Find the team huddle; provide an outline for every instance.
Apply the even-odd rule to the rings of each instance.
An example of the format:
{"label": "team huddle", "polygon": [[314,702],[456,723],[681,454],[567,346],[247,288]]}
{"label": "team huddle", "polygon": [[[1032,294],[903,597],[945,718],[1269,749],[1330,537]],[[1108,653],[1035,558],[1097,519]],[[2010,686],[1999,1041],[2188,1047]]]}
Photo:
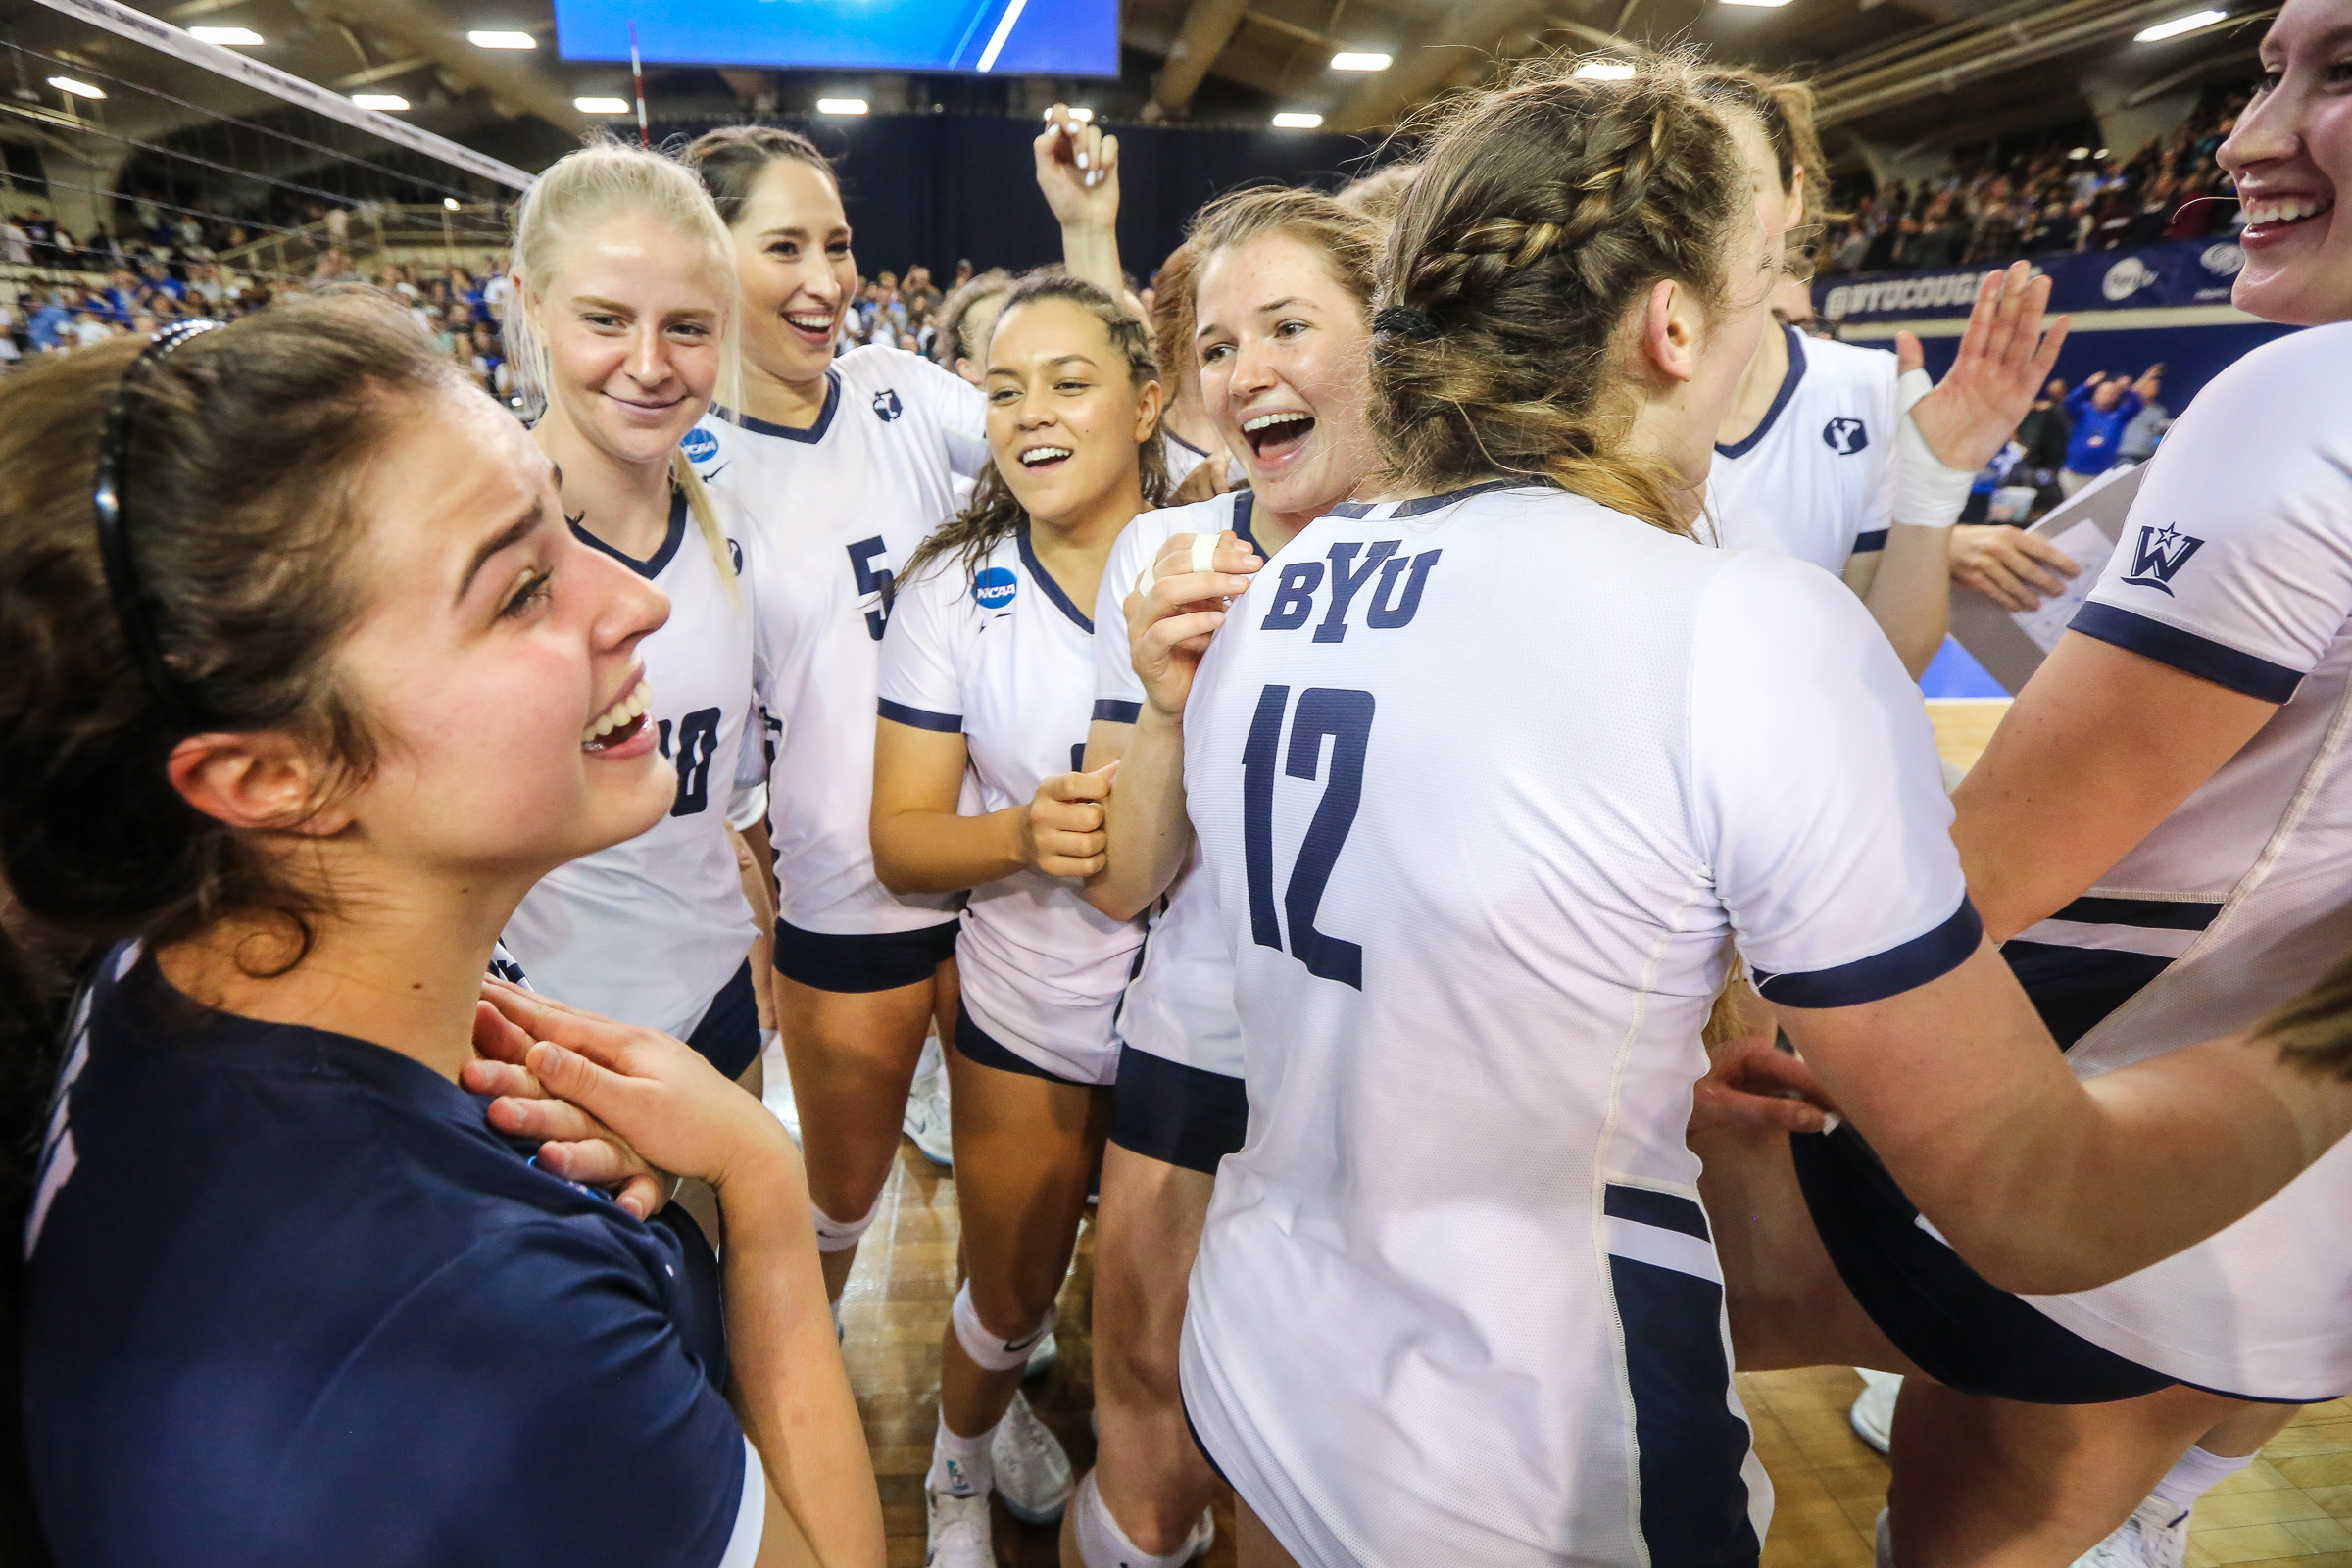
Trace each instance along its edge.
{"label": "team huddle", "polygon": [[[930,1564],[992,1564],[991,1506],[1061,1527],[1065,1565],[1174,1568],[1206,1551],[1229,1485],[1245,1564],[1723,1568],[1757,1561],[1773,1513],[1733,1371],[1850,1364],[1895,1397],[1880,1561],[1919,1568],[2180,1564],[2188,1506],[2309,1403],[2351,1390],[2352,1129],[2352,437],[2334,355],[2352,342],[2352,262],[2310,197],[2352,167],[2340,97],[2352,5],[2290,0],[2264,41],[2265,83],[2221,153],[2250,213],[2238,305],[2309,328],[2245,357],[2197,397],[2143,473],[2115,562],[1969,776],[1950,790],[1913,679],[1944,636],[1952,524],[2043,384],[2067,335],[2025,265],[1986,277],[1950,372],[1790,331],[1772,314],[1820,214],[1821,163],[1801,87],[1663,59],[1619,81],[1533,66],[1431,123],[1415,163],[1340,193],[1250,188],[1201,210],[1144,308],[1118,270],[1116,139],[1056,117],[1037,152],[1067,257],[965,312],[953,369],[880,344],[835,353],[857,270],[834,172],[793,132],[734,126],[668,155],[604,142],[556,162],[521,206],[507,340],[528,424],[460,381],[397,309],[349,293],[44,363],[0,390],[0,626],[19,676],[0,708],[0,860],[16,904],[7,975],[73,972],[25,1232],[24,1402],[32,1500],[59,1564],[881,1563],[883,1517],[835,1320],[916,1093],[946,1102],[962,1233],[925,1488]],[[1023,1396],[1098,1186],[1092,1335],[1100,1451],[1083,1476]],[[761,1104],[763,1031],[788,1064],[800,1148]]]}

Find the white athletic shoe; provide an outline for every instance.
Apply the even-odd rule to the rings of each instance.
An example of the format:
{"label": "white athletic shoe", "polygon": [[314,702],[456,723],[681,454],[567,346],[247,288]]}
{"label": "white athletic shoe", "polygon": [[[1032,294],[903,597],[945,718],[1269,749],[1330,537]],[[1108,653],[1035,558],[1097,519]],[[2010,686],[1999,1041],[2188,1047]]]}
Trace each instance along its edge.
{"label": "white athletic shoe", "polygon": [[903,1118],[903,1129],[928,1160],[943,1167],[953,1166],[949,1081],[944,1070],[935,1070],[917,1078],[911,1086]]}
{"label": "white athletic shoe", "polygon": [[998,1493],[1016,1519],[1035,1525],[1054,1523],[1063,1515],[1074,1490],[1075,1480],[1070,1460],[1060,1442],[1040,1422],[1023,1395],[1017,1393],[993,1438],[990,1450]]}
{"label": "white athletic shoe", "polygon": [[1902,1376],[1870,1369],[1856,1368],[1864,1383],[1864,1389],[1852,1405],[1849,1418],[1853,1431],[1867,1445],[1882,1455],[1889,1452],[1891,1424],[1895,1405],[1903,1381]]}
{"label": "white athletic shoe", "polygon": [[2078,1560],[2074,1568],[2184,1568],[2190,1510],[2151,1494],[2114,1533]]}
{"label": "white athletic shoe", "polygon": [[1036,1381],[1048,1375],[1057,1362],[1058,1348],[1055,1335],[1049,1331],[1033,1345],[1023,1370],[1023,1382]]}
{"label": "white athletic shoe", "polygon": [[927,1515],[927,1568],[995,1568],[990,1501],[987,1492],[965,1496],[925,1489]]}

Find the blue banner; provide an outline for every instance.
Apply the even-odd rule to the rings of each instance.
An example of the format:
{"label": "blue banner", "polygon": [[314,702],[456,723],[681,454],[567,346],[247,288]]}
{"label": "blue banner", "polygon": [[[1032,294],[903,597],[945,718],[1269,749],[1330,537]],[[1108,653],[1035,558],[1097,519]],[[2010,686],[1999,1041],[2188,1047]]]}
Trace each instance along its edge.
{"label": "blue banner", "polygon": [[[2244,263],[2243,250],[2231,240],[2215,237],[2165,243],[2134,250],[2057,254],[2032,259],[2035,274],[2053,278],[2051,310],[2075,313],[2228,304],[2232,281]],[[1832,326],[1967,315],[1983,278],[2000,268],[1969,267],[1919,272],[1867,274],[1819,280],[1814,284],[1815,310]]]}

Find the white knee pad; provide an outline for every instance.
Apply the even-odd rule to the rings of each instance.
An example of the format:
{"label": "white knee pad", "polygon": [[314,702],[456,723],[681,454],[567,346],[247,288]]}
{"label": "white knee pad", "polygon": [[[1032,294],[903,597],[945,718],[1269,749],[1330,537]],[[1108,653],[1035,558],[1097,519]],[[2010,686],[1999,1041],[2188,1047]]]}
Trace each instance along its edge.
{"label": "white knee pad", "polygon": [[1032,1348],[1055,1324],[1055,1312],[1051,1307],[1032,1331],[1009,1340],[997,1337],[978,1318],[968,1279],[954,1299],[951,1316],[957,1340],[971,1359],[984,1370],[1000,1372],[1025,1366]]}
{"label": "white knee pad", "polygon": [[812,1203],[811,1207],[820,1253],[834,1253],[854,1249],[878,1216],[881,1200],[878,1195],[875,1201],[863,1216],[850,1221],[837,1220]]}

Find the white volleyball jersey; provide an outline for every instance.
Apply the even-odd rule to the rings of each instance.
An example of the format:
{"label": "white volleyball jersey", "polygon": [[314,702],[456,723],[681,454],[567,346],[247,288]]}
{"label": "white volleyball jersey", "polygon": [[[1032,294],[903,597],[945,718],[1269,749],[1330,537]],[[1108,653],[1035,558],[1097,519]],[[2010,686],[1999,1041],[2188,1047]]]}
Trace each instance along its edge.
{"label": "white volleyball jersey", "polygon": [[503,944],[538,989],[570,1004],[683,1037],[700,1022],[712,998],[743,963],[757,933],[728,828],[730,804],[740,793],[759,790],[766,765],[754,701],[754,581],[738,543],[745,519],[724,497],[712,497],[730,552],[733,593],[679,493],[674,493],[663,544],[650,561],[632,560],[574,525],[575,535],[659,586],[670,599],[670,617],[639,645],[652,690],[661,752],[676,769],[676,790],[670,811],[643,835],[558,867],[531,889],[505,928]]}
{"label": "white volleyball jersey", "polygon": [[[1029,803],[1045,778],[1077,770],[1083,756],[1094,684],[1094,625],[1036,561],[1025,524],[973,564],[949,556],[901,588],[882,652],[878,710],[882,719],[966,737],[970,765],[963,814],[984,814]],[[1142,920],[1114,921],[1088,905],[1078,882],[1028,869],[970,891],[956,946],[961,1001],[982,1032],[1033,1064],[1074,1082],[1106,1084],[1116,1075],[1111,1021],[1142,938]]]}
{"label": "white volleyball jersey", "polygon": [[815,425],[801,431],[743,416],[706,419],[686,439],[685,450],[708,484],[735,495],[754,523],[746,546],[758,561],[761,703],[776,733],[769,817],[783,919],[797,928],[833,935],[918,930],[954,918],[952,898],[892,894],[874,877],[869,837],[876,661],[889,612],[883,602],[899,564],[956,509],[953,478],[977,473],[988,460],[980,390],[924,359],[894,348],[868,345],[841,356],[828,370],[828,398]]}
{"label": "white volleyball jersey", "polygon": [[[1150,927],[1139,967],[1118,1011],[1117,1039],[1154,1056],[1231,1077],[1242,1076],[1241,1040],[1232,1001],[1233,964],[1208,879],[1197,874],[1200,857],[1196,844]],[[1254,546],[1250,527],[1254,496],[1239,490],[1193,505],[1143,513],[1123,531],[1106,564],[1096,611],[1096,720],[1137,723],[1145,691],[1132,666],[1124,602],[1169,536],[1231,529]]]}
{"label": "white volleyball jersey", "polygon": [[1766,548],[1841,573],[1851,556],[1885,549],[1894,502],[1897,364],[1890,352],[1812,338],[1785,325],[1790,368],[1762,422],[1740,443],[1716,446],[1705,501],[1716,542],[1728,548]]}
{"label": "white volleyball jersey", "polygon": [[[2251,351],[2199,392],[2148,466],[2114,556],[2071,629],[2280,707],[2258,734],[2082,897],[2003,948],[2083,1078],[2241,1030],[2305,990],[2352,948],[2352,400],[2341,374],[2352,323],[2312,328]],[[2212,1390],[2277,1399],[2319,1401],[2352,1391],[2352,1145],[2339,1145],[2266,1204],[2204,1244],[2103,1289],[2033,1302],[2066,1328],[2129,1359]]]}
{"label": "white volleyball jersey", "polygon": [[1187,703],[1187,800],[1234,956],[1250,1102],[1248,1145],[1223,1161],[1192,1283],[1181,1356],[1184,1399],[1208,1451],[1301,1564],[1610,1568],[1755,1562],[1770,1495],[1731,1381],[1720,1276],[1685,1138],[1706,1018],[1737,940],[1770,998],[1808,1007],[1855,1004],[1907,991],[1950,971],[1982,942],[1964,889],[1930,722],[1897,659],[1854,595],[1822,573],[1768,552],[1707,550],[1558,490],[1494,486],[1398,504],[1346,505],[1301,531],[1233,607]]}

